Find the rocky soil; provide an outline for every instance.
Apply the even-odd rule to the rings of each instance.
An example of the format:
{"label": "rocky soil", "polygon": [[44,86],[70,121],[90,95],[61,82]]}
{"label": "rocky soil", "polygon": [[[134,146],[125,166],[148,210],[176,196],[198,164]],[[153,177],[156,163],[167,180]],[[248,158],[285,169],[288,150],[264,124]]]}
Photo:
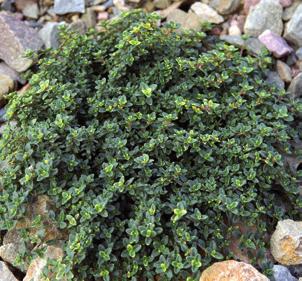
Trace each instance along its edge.
{"label": "rocky soil", "polygon": [[[99,22],[118,16],[122,11],[140,7],[149,12],[156,11],[161,15],[163,21],[174,21],[180,24],[183,29],[201,30],[201,25],[206,22],[214,24],[211,32],[227,42],[236,46],[254,56],[258,55],[265,49],[269,51],[274,58],[275,70],[267,73],[267,81],[285,90],[294,97],[302,96],[302,0],[208,0],[196,1],[182,0],[178,1],[166,0],[62,0],[0,0],[1,5],[0,18],[0,138],[5,122],[5,113],[6,95],[13,90],[24,91],[28,86],[22,75],[33,63],[30,59],[24,57],[25,51],[30,50],[36,51],[45,48],[55,48],[59,46],[58,37],[59,25],[66,25],[79,32],[84,32],[90,28],[96,27]],[[0,245],[0,281],[33,280],[37,281],[42,280],[42,272],[49,258],[59,259],[63,257],[63,252],[60,246],[60,240],[64,239],[64,233],[60,233],[55,226],[48,224],[47,236],[49,240],[56,240],[57,244],[48,247],[44,258],[38,258],[34,260],[24,268],[13,267],[14,261],[22,247],[20,235],[20,229],[31,223],[35,216],[41,215],[47,224],[48,214],[51,210],[51,202],[45,195],[36,199],[36,201],[29,209],[27,218],[17,224],[15,229],[5,234]],[[297,222],[290,220],[279,221],[275,231],[271,236],[271,247],[270,252],[275,263],[273,269],[274,281],[302,281],[302,222]],[[201,274],[200,281],[265,281],[269,279],[250,265],[248,260],[241,252],[238,258],[241,262],[232,260],[215,263]],[[291,169],[296,170],[302,162],[297,158],[286,159]]]}

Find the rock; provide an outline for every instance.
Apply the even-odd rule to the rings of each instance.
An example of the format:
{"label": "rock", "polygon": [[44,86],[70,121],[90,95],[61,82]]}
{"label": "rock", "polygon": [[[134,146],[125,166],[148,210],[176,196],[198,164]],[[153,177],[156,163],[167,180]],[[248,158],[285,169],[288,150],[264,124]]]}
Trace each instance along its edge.
{"label": "rock", "polygon": [[269,281],[269,279],[260,273],[252,266],[246,263],[234,261],[235,260],[226,260],[228,261],[219,262],[215,263],[211,266],[206,269],[202,274],[199,281],[231,281],[229,280],[236,281]]}
{"label": "rock", "polygon": [[154,6],[159,9],[164,9],[168,8],[171,4],[171,1],[169,0],[155,0],[154,2]]}
{"label": "rock", "polygon": [[86,24],[83,20],[79,20],[75,22],[74,22],[69,25],[69,27],[71,30],[80,34],[85,34],[87,32],[87,28]]}
{"label": "rock", "polygon": [[[14,241],[16,243],[11,243],[3,245],[0,248],[0,256],[2,260],[8,263],[13,265],[18,268],[21,269],[20,267],[15,264],[16,259],[18,255],[24,248],[21,243]],[[26,269],[26,264],[25,267]]]}
{"label": "rock", "polygon": [[297,281],[297,279],[291,275],[290,271],[284,266],[280,265],[274,265],[273,268],[273,273],[274,281]]}
{"label": "rock", "polygon": [[191,6],[190,10],[198,16],[201,22],[208,22],[216,24],[222,23],[224,21],[223,17],[218,14],[215,10],[206,4],[200,2],[196,2]]}
{"label": "rock", "polygon": [[300,61],[301,59],[302,61],[302,47],[300,47],[300,48],[296,50],[296,55]]}
{"label": "rock", "polygon": [[302,23],[302,2],[296,9],[289,22],[287,23],[284,35],[285,38],[289,41],[300,47],[302,46],[302,31],[301,27]]}
{"label": "rock", "polygon": [[94,8],[88,7],[90,8],[87,8],[85,13],[82,17],[82,19],[85,23],[88,28],[91,28],[95,26],[96,24],[96,12],[92,9]]}
{"label": "rock", "polygon": [[261,54],[266,49],[265,45],[264,45],[256,38],[250,38],[245,41],[245,46],[247,50],[250,54],[257,55]]}
{"label": "rock", "polygon": [[39,15],[39,8],[38,4],[36,0],[15,0],[15,3],[17,10],[22,11],[23,15],[30,18],[37,19]]}
{"label": "rock", "polygon": [[58,48],[59,46],[58,36],[59,34],[59,26],[65,24],[65,22],[58,23],[56,22],[47,22],[41,30],[39,31],[39,35],[42,40],[43,41],[46,48]]}
{"label": "rock", "polygon": [[168,14],[167,18],[167,22],[171,22],[170,21],[180,24],[183,29],[190,29],[197,30],[197,31],[201,30],[201,22],[198,16],[195,14],[191,12],[189,13],[187,13],[182,10],[178,9],[174,9],[173,11]]}
{"label": "rock", "polygon": [[5,1],[0,1],[1,5],[1,8],[5,11],[13,11],[13,6],[14,0],[3,0]]}
{"label": "rock", "polygon": [[[47,264],[48,259],[59,260],[63,258],[64,254],[64,253],[61,247],[57,246],[47,246],[47,248],[43,258],[37,258],[33,260],[29,266],[25,277],[22,281],[43,281],[43,271],[45,268]],[[49,280],[53,280],[52,277],[54,276],[48,276]]]}
{"label": "rock", "polygon": [[295,64],[297,61],[297,57],[294,52],[293,52],[289,54],[287,58],[286,63],[287,65],[291,66],[295,65]]}
{"label": "rock", "polygon": [[[294,265],[302,263],[302,222],[290,220],[291,219],[286,219],[278,222],[276,229],[271,238],[270,244],[271,246],[271,252],[275,260],[281,264],[286,265]],[[300,76],[302,78],[302,72]]]}
{"label": "rock", "polygon": [[109,19],[109,13],[107,12],[101,12],[97,14],[97,20],[100,21],[106,20]]}
{"label": "rock", "polygon": [[85,11],[85,0],[55,0],[54,3],[54,13],[61,15],[69,13],[84,13]]}
{"label": "rock", "polygon": [[32,64],[32,60],[24,57],[25,51],[29,49],[36,51],[42,47],[42,42],[35,30],[29,27],[23,22],[10,15],[5,12],[1,12],[0,15],[0,58],[6,62],[9,66],[19,72],[25,71]]}
{"label": "rock", "polygon": [[269,30],[265,30],[258,38],[266,47],[276,58],[279,58],[287,55],[294,51],[293,50],[282,37],[273,32]]}
{"label": "rock", "polygon": [[302,73],[300,73],[296,76],[295,76],[293,80],[292,80],[288,89],[288,93],[294,98],[297,98],[301,96],[302,94]]}
{"label": "rock", "polygon": [[181,1],[177,1],[179,2],[175,2],[167,8],[163,10],[158,11],[158,14],[163,18],[167,18],[168,15],[174,11],[174,10],[179,8],[183,2]]}
{"label": "rock", "polygon": [[241,36],[235,35],[221,35],[220,38],[221,40],[225,41],[230,44],[234,45],[238,47],[243,47],[245,43],[243,39],[242,40]]}
{"label": "rock", "polygon": [[270,70],[267,74],[267,77],[266,82],[279,89],[284,89],[285,85],[283,80],[280,77],[277,72],[271,71]]}
{"label": "rock", "polygon": [[243,10],[245,14],[249,14],[248,13],[251,7],[255,6],[256,5],[261,1],[259,0],[244,0],[244,5]]}
{"label": "rock", "polygon": [[18,281],[8,267],[4,262],[0,261],[0,281]]}
{"label": "rock", "polygon": [[284,21],[287,21],[291,19],[296,9],[299,5],[302,2],[299,0],[295,0],[292,4],[292,5],[284,9],[282,17]]}
{"label": "rock", "polygon": [[233,35],[240,36],[242,34],[242,30],[241,30],[239,21],[235,19],[233,19],[232,21],[231,19],[230,25],[228,29],[228,33],[229,35]]}
{"label": "rock", "polygon": [[210,2],[210,6],[215,9],[218,13],[223,15],[227,15],[232,13],[238,9],[240,5],[240,0],[213,0]]}
{"label": "rock", "polygon": [[279,60],[277,62],[277,71],[280,77],[284,82],[289,83],[292,79],[291,68],[285,63]]}
{"label": "rock", "polygon": [[259,36],[263,32],[268,29],[279,35],[281,35],[283,29],[282,16],[282,7],[278,0],[261,0],[258,4],[250,9],[244,26],[244,32],[249,35],[255,36]]}
{"label": "rock", "polygon": [[282,7],[285,7],[283,8],[291,6],[292,2],[292,0],[279,0],[280,3]]}
{"label": "rock", "polygon": [[3,74],[0,74],[0,101],[4,100],[5,99],[5,95],[14,89],[14,86],[15,84],[13,79],[7,75]]}

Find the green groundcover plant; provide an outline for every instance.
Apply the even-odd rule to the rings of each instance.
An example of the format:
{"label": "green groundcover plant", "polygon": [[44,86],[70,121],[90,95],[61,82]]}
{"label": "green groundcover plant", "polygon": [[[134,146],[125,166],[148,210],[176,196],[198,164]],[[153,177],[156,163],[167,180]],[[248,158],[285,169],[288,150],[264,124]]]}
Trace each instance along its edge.
{"label": "green groundcover plant", "polygon": [[[48,195],[57,208],[50,216],[57,227],[69,233],[64,245],[65,256],[61,263],[53,263],[55,280],[198,280],[201,270],[216,260],[232,258],[233,254],[229,249],[229,243],[236,238],[260,266],[265,266],[265,234],[272,230],[278,219],[289,217],[298,218],[302,206],[296,178],[284,167],[282,153],[293,154],[292,140],[300,137],[296,129],[299,103],[288,98],[284,91],[278,90],[265,82],[265,70],[270,63],[270,58],[248,56],[202,32],[178,31],[173,23],[161,25],[158,15],[135,11],[103,24],[101,30],[78,35],[65,30],[62,35],[63,42],[59,49],[44,51],[30,80],[30,89],[22,94],[12,94],[7,109],[8,125],[1,140],[1,157],[7,164],[1,171],[0,208],[0,229],[5,232],[24,216],[26,206],[39,195]],[[257,226],[257,231],[242,233],[235,226],[240,224]]]}

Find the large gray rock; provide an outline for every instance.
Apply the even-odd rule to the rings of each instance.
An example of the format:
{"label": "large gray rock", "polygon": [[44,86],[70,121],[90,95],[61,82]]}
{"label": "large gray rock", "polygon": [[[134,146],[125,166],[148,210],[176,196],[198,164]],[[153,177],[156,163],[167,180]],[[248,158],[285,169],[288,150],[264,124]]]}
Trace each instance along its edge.
{"label": "large gray rock", "polygon": [[292,17],[288,23],[287,23],[284,36],[287,40],[295,44],[300,47],[302,46],[302,27],[301,29],[302,23],[302,2],[297,8],[294,13]]}
{"label": "large gray rock", "polygon": [[24,71],[29,68],[32,63],[32,60],[24,57],[25,50],[32,50],[36,51],[41,48],[43,44],[36,31],[28,26],[23,22],[19,20],[15,17],[5,12],[0,12],[0,58],[6,62],[9,66],[19,72]]}
{"label": "large gray rock", "polygon": [[240,0],[213,0],[210,2],[210,6],[214,8],[218,13],[223,15],[227,15],[232,13],[238,9],[240,5]]}
{"label": "large gray rock", "polygon": [[280,265],[274,265],[273,268],[273,276],[275,280],[276,281],[297,281],[297,279],[291,275],[289,269],[284,266]]}
{"label": "large gray rock", "polygon": [[84,13],[85,11],[85,0],[55,0],[54,7],[54,13],[55,13],[60,15],[70,13]]}
{"label": "large gray rock", "polygon": [[255,6],[250,8],[244,27],[244,32],[249,35],[255,36],[259,36],[263,32],[268,29],[274,32],[279,35],[281,35],[283,29],[282,16],[282,12],[283,10],[281,5],[278,0],[262,0]]}
{"label": "large gray rock", "polygon": [[8,267],[4,262],[0,261],[0,281],[18,281],[12,273]]}

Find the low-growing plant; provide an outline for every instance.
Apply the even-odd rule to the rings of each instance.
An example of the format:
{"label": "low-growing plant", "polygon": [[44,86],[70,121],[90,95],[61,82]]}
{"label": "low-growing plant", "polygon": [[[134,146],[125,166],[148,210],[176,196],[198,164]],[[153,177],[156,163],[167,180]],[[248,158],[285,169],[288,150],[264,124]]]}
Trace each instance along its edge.
{"label": "low-growing plant", "polygon": [[[136,11],[125,13],[118,18],[104,23],[100,29],[83,35],[72,34],[66,29],[62,35],[63,42],[59,49],[44,51],[30,80],[30,88],[23,94],[16,93],[11,96],[7,109],[8,124],[1,141],[1,158],[6,161],[6,168],[1,170],[0,209],[0,230],[10,230],[24,215],[26,206],[39,195],[48,195],[56,207],[52,220],[61,229],[67,230],[69,235],[64,247],[66,257],[53,267],[57,280],[198,280],[201,269],[215,261],[232,257],[233,253],[229,251],[229,244],[237,234],[236,225],[257,226],[256,232],[242,234],[241,245],[252,252],[257,249],[254,261],[260,265],[264,263],[265,235],[279,219],[287,217],[297,218],[302,206],[295,177],[284,167],[282,153],[291,154],[293,149],[289,141],[299,138],[295,116],[300,106],[283,92],[265,83],[265,71],[271,62],[267,56],[251,57],[203,32],[179,31],[174,23],[160,25],[159,15]],[[285,202],[284,206],[277,203],[280,198]]]}

